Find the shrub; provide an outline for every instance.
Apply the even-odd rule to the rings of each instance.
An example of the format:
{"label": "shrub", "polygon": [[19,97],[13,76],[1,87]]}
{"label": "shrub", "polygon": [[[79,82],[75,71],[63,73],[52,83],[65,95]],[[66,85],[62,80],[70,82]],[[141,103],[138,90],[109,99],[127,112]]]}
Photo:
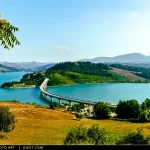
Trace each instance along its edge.
{"label": "shrub", "polygon": [[13,115],[10,111],[9,113],[9,108],[7,107],[2,107],[4,106],[0,107],[0,131],[7,132],[9,132],[15,128],[15,118],[14,113]]}
{"label": "shrub", "polygon": [[59,108],[60,107],[59,103],[55,102],[52,102],[52,104],[51,102],[49,106],[51,107],[49,108],[55,110],[55,108]]}
{"label": "shrub", "polygon": [[143,110],[139,118],[140,123],[141,122],[145,122],[149,121],[150,117],[150,113],[149,110]]}
{"label": "shrub", "polygon": [[97,145],[102,144],[109,144],[110,143],[110,139],[108,135],[107,137],[107,133],[105,129],[104,128],[100,128],[98,125],[94,125],[90,128],[89,128],[87,133],[88,135],[88,143],[91,144]]}
{"label": "shrub", "polygon": [[109,107],[108,104],[109,103],[99,102],[95,105],[94,106],[94,111],[97,118],[102,119],[108,119],[109,117],[109,113],[111,112]]}
{"label": "shrub", "polygon": [[75,115],[78,120],[82,119],[84,116],[83,114],[77,113]]}
{"label": "shrub", "polygon": [[97,125],[93,125],[92,127],[88,128],[84,127],[81,125],[78,127],[73,127],[68,133],[64,141],[65,146],[66,145],[77,144],[81,144],[79,145],[84,144],[82,145],[87,144],[92,144],[90,145],[96,144],[94,145],[101,144],[107,144],[111,143],[110,138],[109,140],[107,132],[102,128],[98,128],[100,127]]}
{"label": "shrub", "polygon": [[150,99],[146,98],[148,99],[145,99],[145,100],[142,104],[141,106],[143,110],[150,109]]}
{"label": "shrub", "polygon": [[81,124],[79,127],[75,127],[71,128],[71,129],[68,133],[64,141],[65,146],[66,145],[79,144],[87,144],[88,142],[87,128],[82,126]]}
{"label": "shrub", "polygon": [[142,135],[142,130],[144,129],[140,128],[139,129],[138,128],[136,132],[131,132],[124,136],[117,144],[149,144],[150,142],[150,137],[144,137],[143,133]]}

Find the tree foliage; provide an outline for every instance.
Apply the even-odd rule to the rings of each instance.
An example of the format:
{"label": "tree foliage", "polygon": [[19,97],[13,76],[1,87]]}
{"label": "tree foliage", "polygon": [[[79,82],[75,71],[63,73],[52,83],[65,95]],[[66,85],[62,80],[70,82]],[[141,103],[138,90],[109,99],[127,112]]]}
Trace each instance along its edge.
{"label": "tree foliage", "polygon": [[141,107],[143,110],[150,109],[150,99],[146,98],[144,102],[142,103]]}
{"label": "tree foliage", "polygon": [[18,31],[20,30],[16,27],[12,25],[6,20],[1,18],[1,15],[0,17],[0,37],[1,45],[5,47],[3,48],[9,49],[14,47],[14,45],[20,45],[20,43],[17,39],[14,34],[17,30]]}
{"label": "tree foliage", "polygon": [[[111,76],[112,75],[105,70],[109,70],[109,69],[108,65],[100,63],[96,64],[89,62],[64,62],[62,63],[56,64],[56,65],[50,68],[46,71],[46,74],[49,75],[51,73],[55,73],[55,72],[63,74],[64,71],[69,71],[81,73],[95,75],[107,76]],[[76,77],[77,76],[71,75],[71,78],[75,79]]]}
{"label": "tree foliage", "polygon": [[101,128],[97,125],[93,125],[92,127],[88,128],[81,125],[78,127],[73,127],[68,133],[64,141],[65,146],[66,145],[70,145],[74,144],[75,145],[79,144],[80,145],[89,144],[93,145],[94,143],[94,145],[103,144],[107,144],[111,143],[110,137],[109,139],[106,131],[104,128]]}
{"label": "tree foliage", "polygon": [[81,126],[71,128],[69,132],[68,132],[64,141],[64,145],[86,145],[107,145],[118,144],[122,145],[129,144],[127,145],[136,144],[149,144],[150,142],[150,137],[148,136],[144,136],[142,132],[142,128],[137,129],[137,131],[135,132],[130,132],[126,134],[126,132],[124,135],[120,135],[112,134],[104,129],[105,128],[100,128],[99,125],[93,125],[93,126],[88,128],[82,125],[79,125]]}
{"label": "tree foliage", "polygon": [[143,110],[139,118],[139,121],[142,122],[146,122],[150,120],[150,113],[148,109],[147,110]]}
{"label": "tree foliage", "polygon": [[49,107],[50,105],[50,109],[56,110],[55,109],[60,107],[60,104],[57,102],[54,102],[50,103]]}
{"label": "tree foliage", "polygon": [[116,143],[119,144],[131,144],[129,145],[134,144],[149,144],[150,140],[150,136],[145,137],[142,133],[143,128],[142,130],[142,128],[138,128],[136,132],[131,132],[124,136],[123,137],[119,142]]}
{"label": "tree foliage", "polygon": [[0,109],[0,131],[7,132],[8,132],[14,129],[15,127],[15,118],[14,113],[13,115],[10,111],[9,113],[9,108],[7,107],[1,106]]}
{"label": "tree foliage", "polygon": [[71,110],[72,111],[79,112],[80,110],[85,108],[85,105],[82,103],[78,103],[80,104],[76,104],[72,105]]}
{"label": "tree foliage", "polygon": [[79,120],[83,118],[84,116],[84,115],[79,113],[75,113],[75,117]]}
{"label": "tree foliage", "polygon": [[132,100],[123,101],[119,101],[119,102],[116,109],[116,113],[118,117],[123,119],[127,119],[131,118],[138,119],[141,113],[141,108],[137,100],[132,99]]}
{"label": "tree foliage", "polygon": [[94,106],[94,111],[97,118],[102,119],[108,119],[109,117],[109,115],[111,111],[110,110],[110,106],[109,108],[107,101],[106,103],[104,102],[99,102],[95,105]]}

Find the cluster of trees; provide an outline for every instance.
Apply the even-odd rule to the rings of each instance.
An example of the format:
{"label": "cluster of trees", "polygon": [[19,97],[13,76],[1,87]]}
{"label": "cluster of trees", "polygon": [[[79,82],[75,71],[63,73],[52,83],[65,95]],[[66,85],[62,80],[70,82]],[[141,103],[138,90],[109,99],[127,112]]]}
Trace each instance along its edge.
{"label": "cluster of trees", "polygon": [[45,78],[43,74],[39,72],[40,73],[35,73],[25,74],[20,81],[20,83],[23,83],[27,85],[31,85],[40,86],[41,85]]}
{"label": "cluster of trees", "polygon": [[50,108],[51,109],[55,110],[56,108],[60,108],[62,106],[60,104],[56,102],[53,102],[49,104]]}
{"label": "cluster of trees", "polygon": [[43,74],[39,72],[40,73],[32,73],[23,75],[22,79],[19,81],[6,82],[1,85],[2,88],[6,88],[13,87],[15,83],[16,84],[20,84],[31,85],[40,86],[44,80],[45,78]]}
{"label": "cluster of trees", "polygon": [[117,63],[118,64],[110,64],[110,67],[113,67],[125,70],[132,71],[135,75],[148,79],[150,79],[150,68],[138,67],[134,66],[130,66]]}
{"label": "cluster of trees", "polygon": [[9,132],[15,128],[15,121],[16,123],[15,115],[14,114],[10,112],[8,107],[1,106],[0,109],[0,131],[5,132]]}
{"label": "cluster of trees", "polygon": [[99,102],[95,105],[94,106],[94,112],[97,118],[100,119],[108,119],[109,117],[109,115],[111,111],[109,105],[109,103],[105,102],[107,103],[103,102]]}
{"label": "cluster of trees", "polygon": [[134,99],[125,101],[124,100],[120,100],[115,110],[115,108],[112,109],[109,105],[109,103],[99,102],[94,106],[94,110],[95,116],[99,119],[108,119],[110,116],[110,112],[111,114],[112,110],[117,114],[117,118],[124,119],[134,119],[140,122],[145,122],[150,121],[150,99],[147,98],[142,104],[139,104],[137,100]]}
{"label": "cluster of trees", "polygon": [[48,69],[47,69],[46,73],[49,77],[49,74],[57,72],[58,73],[60,73],[64,71],[69,71],[81,73],[95,75],[107,76],[111,76],[111,74],[106,71],[110,69],[109,68],[108,65],[100,63],[98,64],[93,63],[89,62],[64,62],[62,63],[56,64],[56,65]]}
{"label": "cluster of trees", "polygon": [[118,104],[116,109],[116,113],[118,117],[118,118],[125,119],[136,119],[141,122],[145,122],[150,121],[150,99],[147,98],[142,104],[139,104],[138,101],[133,99],[134,100],[120,101],[119,100],[119,104]]}
{"label": "cluster of trees", "polygon": [[122,135],[124,136],[117,136],[108,132],[103,128],[101,128],[97,125],[93,125],[93,126],[88,128],[83,126],[84,125],[81,125],[77,127],[73,127],[68,133],[64,141],[64,145],[85,145],[83,144],[90,145],[100,145],[125,144],[130,144],[128,145],[135,144],[149,144],[150,142],[150,137],[148,136],[144,136],[142,132],[142,128],[136,129],[138,130],[134,132],[130,132],[127,134]]}
{"label": "cluster of trees", "polygon": [[16,81],[11,81],[13,82],[6,82],[1,85],[2,88],[8,88],[13,87],[14,84],[18,84],[20,82]]}
{"label": "cluster of trees", "polygon": [[75,104],[71,106],[68,107],[67,110],[68,111],[80,112],[80,110],[85,108],[85,105],[82,103],[78,103],[80,104]]}

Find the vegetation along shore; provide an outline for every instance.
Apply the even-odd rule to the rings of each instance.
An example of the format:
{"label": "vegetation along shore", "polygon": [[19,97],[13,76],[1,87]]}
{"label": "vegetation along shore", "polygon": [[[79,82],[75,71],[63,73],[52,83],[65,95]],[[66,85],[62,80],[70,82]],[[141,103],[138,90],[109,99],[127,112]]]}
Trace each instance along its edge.
{"label": "vegetation along shore", "polygon": [[150,81],[150,69],[140,67],[136,67],[118,64],[109,64],[98,63],[98,64],[87,62],[66,62],[62,63],[59,63],[43,72],[35,72],[33,73],[25,74],[20,81],[15,81],[3,83],[1,87],[3,88],[7,88],[14,87],[12,88],[36,87],[41,85],[45,78],[49,78],[51,82],[48,82],[48,86],[68,85],[73,84],[77,84],[98,83],[149,83]]}

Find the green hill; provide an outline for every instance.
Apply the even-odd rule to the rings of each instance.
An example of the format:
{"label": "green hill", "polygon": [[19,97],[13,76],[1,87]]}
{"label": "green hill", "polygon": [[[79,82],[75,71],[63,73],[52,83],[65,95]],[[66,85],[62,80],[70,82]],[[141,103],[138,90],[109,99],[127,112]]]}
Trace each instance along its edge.
{"label": "green hill", "polygon": [[[114,71],[109,65],[100,63],[97,64],[88,62],[63,62],[65,63],[60,63],[46,70],[46,72],[41,72],[35,73],[25,74],[20,81],[19,83],[18,81],[18,88],[20,84],[23,84],[25,86],[33,85],[38,86],[42,83],[45,78],[49,78],[50,82],[48,82],[48,86],[63,85],[67,84],[71,84],[82,83],[80,84],[87,83],[112,83],[139,82],[149,82],[143,78],[138,77],[134,78],[135,74],[134,76],[130,75],[134,73],[130,73],[132,72],[122,74],[121,72]],[[11,83],[5,83],[1,86],[4,88],[14,87],[14,82],[9,82]],[[17,82],[15,82],[15,87],[17,87]]]}

